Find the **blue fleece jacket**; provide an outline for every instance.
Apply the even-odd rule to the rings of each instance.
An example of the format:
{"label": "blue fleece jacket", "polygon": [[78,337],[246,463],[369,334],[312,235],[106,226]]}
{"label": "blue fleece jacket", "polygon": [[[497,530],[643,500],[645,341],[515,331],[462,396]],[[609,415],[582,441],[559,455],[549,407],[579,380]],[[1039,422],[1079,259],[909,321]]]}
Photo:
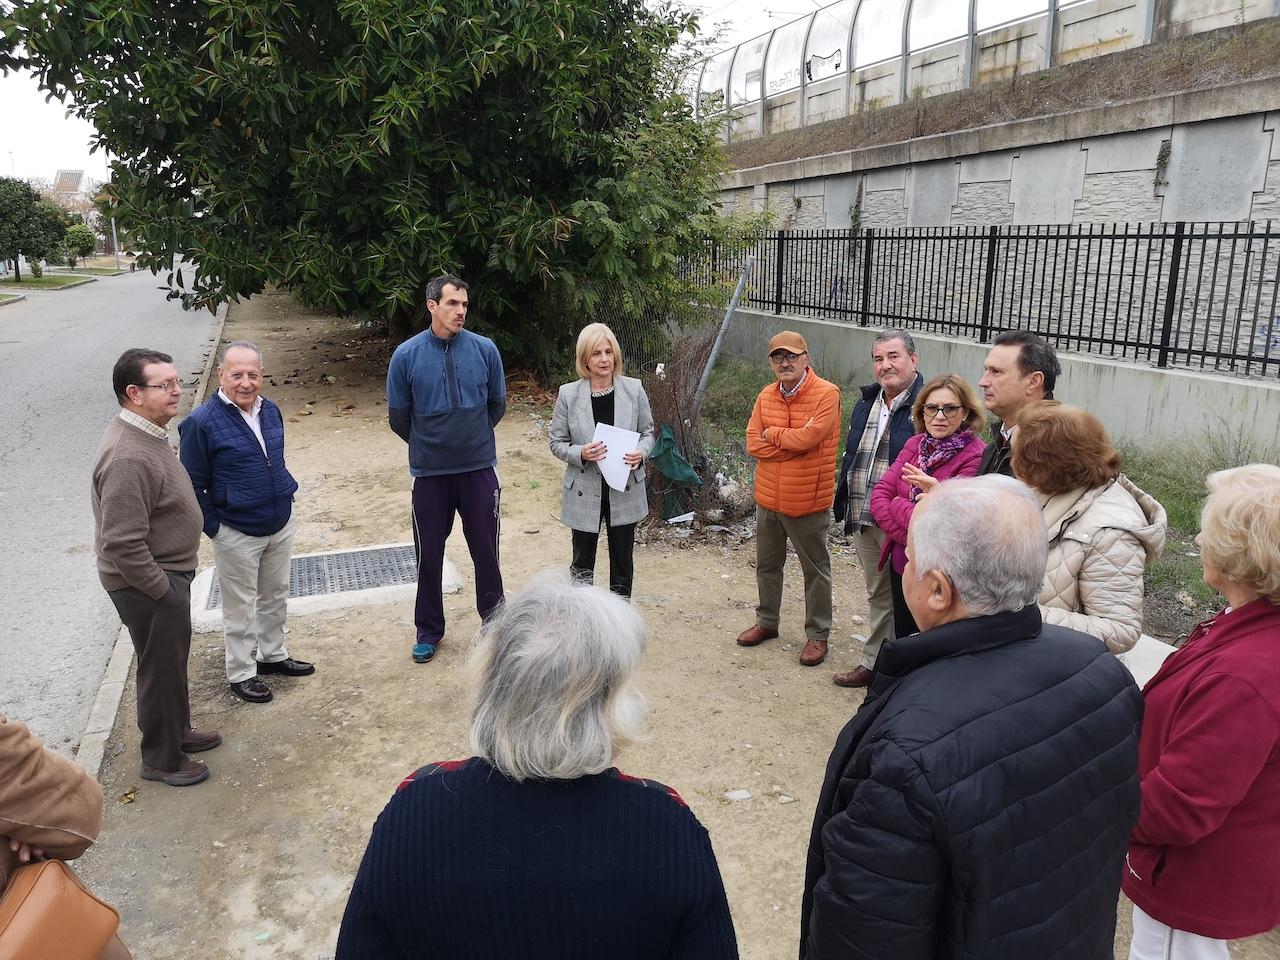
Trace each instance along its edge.
{"label": "blue fleece jacket", "polygon": [[496,466],[497,462],[494,428],[506,410],[505,376],[501,357],[493,340],[464,329],[452,338],[442,339],[428,329],[399,345],[391,358],[387,380],[388,413],[391,429],[409,444],[410,474],[419,477],[464,473]]}
{"label": "blue fleece jacket", "polygon": [[189,475],[204,517],[203,532],[213,538],[222,523],[248,536],[269,536],[281,531],[290,519],[292,500],[299,486],[285,466],[283,419],[278,405],[262,397],[260,421],[266,452],[236,406],[226,402],[215,392],[180,424],[180,458]]}

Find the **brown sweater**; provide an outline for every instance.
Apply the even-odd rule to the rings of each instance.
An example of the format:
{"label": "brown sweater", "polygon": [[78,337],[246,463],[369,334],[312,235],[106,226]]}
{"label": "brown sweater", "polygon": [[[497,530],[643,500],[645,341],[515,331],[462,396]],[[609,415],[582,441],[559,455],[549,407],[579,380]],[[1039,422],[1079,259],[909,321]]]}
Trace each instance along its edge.
{"label": "brown sweater", "polygon": [[170,588],[165,571],[194,572],[203,517],[188,475],[167,440],[154,437],[116,417],[107,428],[99,448],[93,472],[92,504],[95,518],[95,549],[100,580],[108,591],[132,587],[159,601]]}

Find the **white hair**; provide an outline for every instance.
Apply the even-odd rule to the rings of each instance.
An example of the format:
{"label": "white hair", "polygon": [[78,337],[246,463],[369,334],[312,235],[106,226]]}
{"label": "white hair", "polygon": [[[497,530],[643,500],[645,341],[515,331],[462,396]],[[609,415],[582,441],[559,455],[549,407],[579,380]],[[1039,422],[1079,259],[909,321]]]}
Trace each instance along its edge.
{"label": "white hair", "polygon": [[1047,557],[1047,534],[1038,500],[1023,482],[999,474],[945,481],[925,497],[913,515],[910,528],[911,562],[916,576],[935,569],[948,576],[962,604],[976,616],[1019,610],[1036,602],[1044,580]]}
{"label": "white hair", "polygon": [[250,350],[256,355],[260,366],[262,361],[262,352],[258,345],[251,341],[242,339],[229,342],[223,349],[219,363],[219,367],[225,366],[226,358],[229,351],[237,348]]}
{"label": "white hair", "polygon": [[467,665],[472,694],[470,739],[473,750],[512,780],[566,780],[600,772],[612,766],[619,748],[642,737],[649,705],[632,684],[647,639],[644,621],[628,602],[600,588],[571,581],[566,574],[544,573],[506,601],[473,641]]}

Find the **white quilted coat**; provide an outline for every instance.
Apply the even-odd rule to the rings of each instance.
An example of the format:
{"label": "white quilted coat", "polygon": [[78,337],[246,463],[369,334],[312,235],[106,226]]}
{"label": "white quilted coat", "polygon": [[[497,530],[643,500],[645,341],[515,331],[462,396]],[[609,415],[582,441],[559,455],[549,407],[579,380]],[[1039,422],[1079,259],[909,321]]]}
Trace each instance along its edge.
{"label": "white quilted coat", "polygon": [[1132,649],[1141,634],[1144,566],[1159,556],[1166,538],[1166,513],[1161,504],[1122,475],[1104,486],[1088,490],[1082,488],[1052,497],[1041,496],[1042,509],[1048,532],[1049,552],[1045,578],[1039,601],[1045,622],[1062,625],[1102,639],[1114,654]]}

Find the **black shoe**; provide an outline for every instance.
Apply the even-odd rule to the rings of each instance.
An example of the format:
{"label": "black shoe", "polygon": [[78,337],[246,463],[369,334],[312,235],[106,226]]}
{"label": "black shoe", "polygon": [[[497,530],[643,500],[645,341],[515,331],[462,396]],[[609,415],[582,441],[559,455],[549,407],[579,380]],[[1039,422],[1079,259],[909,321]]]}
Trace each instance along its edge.
{"label": "black shoe", "polygon": [[250,703],[265,703],[273,700],[273,694],[267,686],[255,677],[243,681],[230,683],[230,690],[241,699]]}
{"label": "black shoe", "polygon": [[313,674],[315,670],[314,664],[292,658],[288,658],[283,660],[274,662],[267,662],[257,661],[257,675],[281,674],[288,676],[304,676]]}

